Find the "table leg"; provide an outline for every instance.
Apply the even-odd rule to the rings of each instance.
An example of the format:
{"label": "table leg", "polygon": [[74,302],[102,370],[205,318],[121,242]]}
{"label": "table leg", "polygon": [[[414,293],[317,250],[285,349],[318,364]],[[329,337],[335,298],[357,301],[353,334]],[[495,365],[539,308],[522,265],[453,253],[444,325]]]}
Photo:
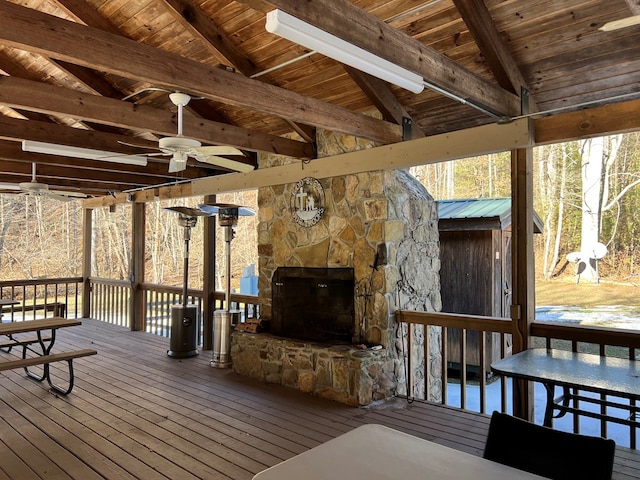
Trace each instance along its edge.
{"label": "table leg", "polygon": [[547,394],[545,411],[543,423],[544,426],[552,428],[554,402],[555,388],[553,384],[543,383]]}
{"label": "table leg", "polygon": [[[51,335],[48,346],[42,337],[42,331],[39,330],[37,333],[38,341],[42,350],[42,355],[46,355],[50,354],[52,348],[55,342],[56,328],[51,329]],[[43,364],[43,374],[39,375],[29,370],[28,367],[24,367],[26,375],[40,382],[46,379],[50,384],[49,364]],[[23,347],[23,351],[22,358],[26,358],[26,354],[29,347],[26,343]]]}

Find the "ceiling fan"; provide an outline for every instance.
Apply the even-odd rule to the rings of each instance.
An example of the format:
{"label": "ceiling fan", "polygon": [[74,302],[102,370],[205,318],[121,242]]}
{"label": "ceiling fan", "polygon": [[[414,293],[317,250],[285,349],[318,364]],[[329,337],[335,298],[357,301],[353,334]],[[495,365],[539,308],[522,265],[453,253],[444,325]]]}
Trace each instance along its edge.
{"label": "ceiling fan", "polygon": [[50,189],[48,184],[38,182],[36,178],[36,164],[32,162],[32,177],[30,182],[22,182],[17,184],[7,183],[0,183],[0,189],[17,190],[24,194],[34,196],[44,196],[58,200],[65,201],[70,201],[79,198],[87,198],[86,194],[80,192],[55,190]]}
{"label": "ceiling fan", "polygon": [[[169,173],[179,172],[185,169],[187,160],[190,157],[202,162],[241,172],[253,171],[253,166],[242,162],[221,157],[219,155],[244,155],[239,149],[229,146],[204,146],[197,140],[183,136],[183,109],[191,99],[190,95],[178,92],[169,93],[170,100],[178,109],[178,130],[176,136],[164,137],[159,140],[158,153],[145,153],[146,156],[163,156],[170,155]],[[139,148],[149,148],[137,145],[121,142],[123,144]]]}

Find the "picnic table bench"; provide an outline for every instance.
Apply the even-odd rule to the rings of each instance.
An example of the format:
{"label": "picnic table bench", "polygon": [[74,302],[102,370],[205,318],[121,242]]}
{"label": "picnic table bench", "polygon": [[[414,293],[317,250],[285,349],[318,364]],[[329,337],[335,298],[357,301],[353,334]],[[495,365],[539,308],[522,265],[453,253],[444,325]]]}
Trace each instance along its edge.
{"label": "picnic table bench", "polygon": [[58,301],[42,302],[31,304],[20,305],[19,301],[14,301],[9,303],[3,302],[0,303],[0,313],[24,312],[24,313],[40,311],[49,312],[53,312],[53,317],[66,317],[67,303]]}
{"label": "picnic table bench", "polygon": [[[46,379],[52,390],[61,394],[66,395],[72,391],[74,383],[73,359],[97,354],[97,350],[89,349],[84,349],[55,353],[50,353],[56,341],[56,333],[59,328],[81,325],[81,321],[59,317],[15,322],[0,323],[0,336],[7,336],[6,340],[0,342],[0,350],[9,351],[14,347],[22,347],[22,358],[0,361],[0,371],[23,368],[27,376],[41,382]],[[50,371],[50,363],[66,361],[68,365],[68,384],[65,388],[52,382]],[[38,365],[43,365],[43,374],[38,374],[28,368]],[[35,336],[24,337],[19,334],[35,333]],[[43,332],[51,332],[44,336]],[[27,356],[29,351],[32,356]]]}

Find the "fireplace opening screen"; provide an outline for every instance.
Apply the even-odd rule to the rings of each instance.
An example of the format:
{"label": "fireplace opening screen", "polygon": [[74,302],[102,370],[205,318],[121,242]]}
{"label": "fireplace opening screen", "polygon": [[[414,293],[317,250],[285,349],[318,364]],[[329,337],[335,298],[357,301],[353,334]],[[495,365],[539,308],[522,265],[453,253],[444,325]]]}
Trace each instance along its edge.
{"label": "fireplace opening screen", "polygon": [[328,341],[351,342],[354,332],[355,317],[354,306],[354,272],[352,268],[320,268],[278,267],[272,279],[272,334],[305,340],[326,342]]}

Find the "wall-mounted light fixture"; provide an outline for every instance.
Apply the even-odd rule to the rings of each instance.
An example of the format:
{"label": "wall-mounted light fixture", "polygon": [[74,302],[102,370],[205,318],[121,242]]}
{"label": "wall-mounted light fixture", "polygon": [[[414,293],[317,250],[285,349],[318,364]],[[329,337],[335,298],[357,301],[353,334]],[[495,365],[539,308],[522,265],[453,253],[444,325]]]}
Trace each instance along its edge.
{"label": "wall-mounted light fixture", "polygon": [[26,152],[39,153],[94,160],[142,166],[147,166],[147,157],[136,155],[129,155],[106,151],[89,149],[36,141],[22,140],[22,150]]}
{"label": "wall-mounted light fixture", "polygon": [[421,93],[424,88],[423,78],[419,75],[414,73],[341,39],[280,10],[276,9],[267,13],[265,27],[267,31],[287,39],[298,44],[316,51],[326,56],[415,93]]}

